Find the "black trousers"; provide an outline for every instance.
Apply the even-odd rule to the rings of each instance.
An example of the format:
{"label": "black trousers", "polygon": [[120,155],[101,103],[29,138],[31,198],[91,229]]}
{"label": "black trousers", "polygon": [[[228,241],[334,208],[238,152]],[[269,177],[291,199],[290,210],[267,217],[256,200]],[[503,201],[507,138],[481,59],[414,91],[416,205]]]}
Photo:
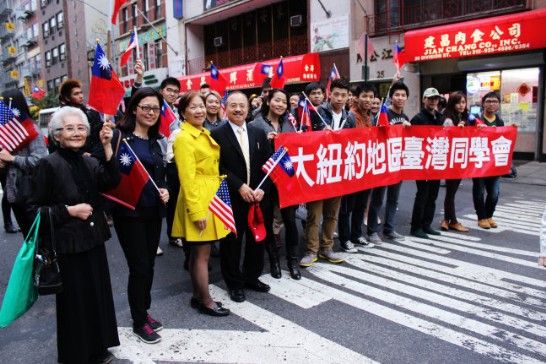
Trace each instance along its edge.
{"label": "black trousers", "polygon": [[8,168],[1,168],[0,171],[0,181],[2,188],[3,192],[4,191],[1,203],[3,217],[4,225],[5,226],[12,223],[11,214],[11,208],[9,203],[7,200],[7,194],[5,193],[6,189],[7,169]]}
{"label": "black trousers", "polygon": [[128,297],[134,328],[142,327],[147,321],[147,312],[150,308],[151,304],[151,289],[153,284],[155,259],[160,237],[162,220],[161,216],[141,217],[122,217],[113,215],[115,229],[129,267],[128,292]]}
{"label": "black trousers", "polygon": [[363,237],[363,232],[362,227],[366,209],[370,194],[371,189],[355,192],[354,194],[343,196],[341,206],[338,217],[338,230],[340,242],[345,242],[349,240],[353,241],[357,241],[359,237]]}
{"label": "black trousers", "polygon": [[237,209],[234,213],[237,232],[237,237],[232,232],[224,238],[220,240],[220,258],[222,275],[229,290],[244,288],[245,283],[255,282],[261,275],[263,270],[264,256],[265,247],[273,237],[272,232],[273,210],[270,204],[261,206],[267,233],[266,239],[260,242],[256,242],[252,231],[248,226],[247,218],[248,214],[248,209]]}
{"label": "black trousers", "polygon": [[21,205],[13,203],[9,203],[12,210],[16,220],[19,226],[24,237],[26,238],[32,225],[34,218],[30,220],[27,214],[26,207],[25,205]]}
{"label": "black trousers", "polygon": [[433,222],[436,204],[435,203],[439,192],[440,180],[417,180],[416,182],[417,190],[414,202],[411,225],[411,230],[413,231],[429,227]]}
{"label": "black trousers", "polygon": [[456,217],[455,206],[455,196],[460,184],[462,180],[460,179],[450,179],[446,181],[446,193],[444,201],[444,219],[448,221],[448,223],[454,224],[458,222]]}

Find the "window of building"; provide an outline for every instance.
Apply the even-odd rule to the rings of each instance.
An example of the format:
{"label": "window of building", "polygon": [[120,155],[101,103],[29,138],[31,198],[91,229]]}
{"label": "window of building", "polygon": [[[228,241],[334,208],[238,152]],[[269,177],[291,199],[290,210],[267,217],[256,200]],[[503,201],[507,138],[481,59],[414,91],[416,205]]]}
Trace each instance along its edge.
{"label": "window of building", "polygon": [[155,21],[161,17],[161,0],[155,0],[154,18]]}
{"label": "window of building", "polygon": [[58,62],[59,58],[59,49],[56,47],[52,49],[52,57],[51,64],[56,64]]}
{"label": "window of building", "polygon": [[58,14],[57,12],[56,18],[58,29],[62,29],[64,25],[64,16],[63,12],[59,12]]}
{"label": "window of building", "polygon": [[162,50],[164,42],[165,41],[161,40],[155,43],[155,64],[156,68],[160,68],[164,67],[162,60],[163,52]]}
{"label": "window of building", "polygon": [[47,38],[49,35],[49,24],[50,23],[46,22],[42,24],[42,33],[44,38]]}
{"label": "window of building", "polygon": [[32,28],[33,38],[37,38],[39,35],[39,25],[38,23],[34,23],[32,26]]}
{"label": "window of building", "polygon": [[60,61],[64,61],[66,58],[66,46],[63,42],[63,44],[59,45],[59,57]]}
{"label": "window of building", "polygon": [[45,61],[46,67],[50,67],[52,63],[51,60],[51,51],[47,51],[45,54]]}
{"label": "window of building", "polygon": [[54,86],[56,90],[57,89],[60,87],[61,83],[61,78],[59,77],[57,78],[55,78],[54,82]]}
{"label": "window of building", "polygon": [[148,16],[149,10],[149,0],[143,0],[143,7],[144,11],[143,12],[145,16]]}
{"label": "window of building", "polygon": [[26,31],[26,36],[28,40],[32,40],[34,38],[33,34],[33,30],[32,28],[28,28]]}
{"label": "window of building", "polygon": [[47,91],[54,91],[54,85],[53,80],[49,80],[48,82],[47,80]]}
{"label": "window of building", "polygon": [[49,24],[50,30],[52,34],[56,31],[56,19],[57,18],[53,17],[49,19]]}
{"label": "window of building", "polygon": [[61,83],[66,82],[64,81],[68,80],[68,76],[67,75],[63,75],[62,77],[61,75]]}
{"label": "window of building", "polygon": [[41,8],[42,8],[46,7],[49,3],[49,0],[40,0]]}
{"label": "window of building", "polygon": [[122,21],[123,33],[127,33],[128,31],[129,12],[129,11],[128,7],[127,7],[125,8],[124,8],[122,13],[123,19]]}
{"label": "window of building", "polygon": [[133,22],[133,26],[137,26],[138,28],[138,17],[137,4],[135,3],[133,4],[132,5],[132,10]]}

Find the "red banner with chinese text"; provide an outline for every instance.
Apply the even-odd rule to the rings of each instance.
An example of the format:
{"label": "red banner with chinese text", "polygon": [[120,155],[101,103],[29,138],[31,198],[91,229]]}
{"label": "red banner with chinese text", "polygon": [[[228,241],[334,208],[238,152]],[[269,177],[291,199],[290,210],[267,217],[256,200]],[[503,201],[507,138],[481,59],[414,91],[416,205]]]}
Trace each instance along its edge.
{"label": "red banner with chinese text", "polygon": [[546,38],[540,30],[546,21],[546,8],[532,11],[482,19],[407,32],[404,36],[404,44],[405,52],[408,62],[415,62],[450,58],[467,57],[538,49],[546,47]]}
{"label": "red banner with chinese text", "polygon": [[517,134],[516,127],[485,127],[480,130],[475,127],[412,126],[406,129],[400,125],[383,128],[376,127],[348,129],[340,131],[322,131],[299,134],[295,133],[283,133],[274,141],[277,147],[282,145],[287,148],[296,174],[278,187],[281,207],[348,194],[375,187],[393,184],[403,180],[432,180],[465,178],[501,175],[509,173]]}
{"label": "red banner with chinese text", "polygon": [[[228,90],[236,90],[248,88],[258,88],[262,86],[263,81],[267,76],[272,77],[280,58],[266,61],[226,68],[220,68],[219,71],[226,80]],[[296,56],[283,57],[284,71],[284,76],[286,79],[286,83],[305,82],[312,82],[320,80],[320,61],[318,53],[309,53]],[[178,77],[181,84],[181,91],[186,92],[192,90],[199,91],[201,83],[206,83],[207,77],[211,74],[208,72]],[[262,64],[271,66],[269,75],[262,74],[260,72]]]}

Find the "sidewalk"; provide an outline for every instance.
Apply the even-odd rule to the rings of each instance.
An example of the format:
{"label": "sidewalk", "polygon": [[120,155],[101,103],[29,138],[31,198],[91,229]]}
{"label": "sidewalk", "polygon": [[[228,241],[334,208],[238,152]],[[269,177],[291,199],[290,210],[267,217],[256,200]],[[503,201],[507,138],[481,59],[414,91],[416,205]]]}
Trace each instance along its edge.
{"label": "sidewalk", "polygon": [[517,178],[513,179],[509,178],[502,178],[502,182],[516,183],[534,185],[546,186],[546,163],[542,163],[535,161],[519,161],[518,160],[514,161],[517,167]]}

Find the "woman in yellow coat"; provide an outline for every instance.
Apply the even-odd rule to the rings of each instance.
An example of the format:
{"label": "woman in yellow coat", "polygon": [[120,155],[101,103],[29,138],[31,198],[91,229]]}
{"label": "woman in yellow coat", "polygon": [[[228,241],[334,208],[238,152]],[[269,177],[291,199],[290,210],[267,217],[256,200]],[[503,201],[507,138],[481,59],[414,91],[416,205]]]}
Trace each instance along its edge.
{"label": "woman in yellow coat", "polygon": [[175,213],[175,217],[172,229],[172,235],[176,237],[182,237],[191,250],[189,268],[192,281],[193,293],[190,304],[193,308],[197,308],[200,312],[214,316],[227,316],[230,312],[219,303],[214,301],[211,297],[208,285],[208,262],[212,243],[226,236],[229,232],[215,215],[209,212],[209,204],[220,186],[219,165],[220,146],[210,137],[210,132],[203,127],[206,116],[205,101],[203,96],[196,92],[189,92],[182,97],[179,103],[179,113],[184,122],[173,146],[174,156],[181,185]]}

